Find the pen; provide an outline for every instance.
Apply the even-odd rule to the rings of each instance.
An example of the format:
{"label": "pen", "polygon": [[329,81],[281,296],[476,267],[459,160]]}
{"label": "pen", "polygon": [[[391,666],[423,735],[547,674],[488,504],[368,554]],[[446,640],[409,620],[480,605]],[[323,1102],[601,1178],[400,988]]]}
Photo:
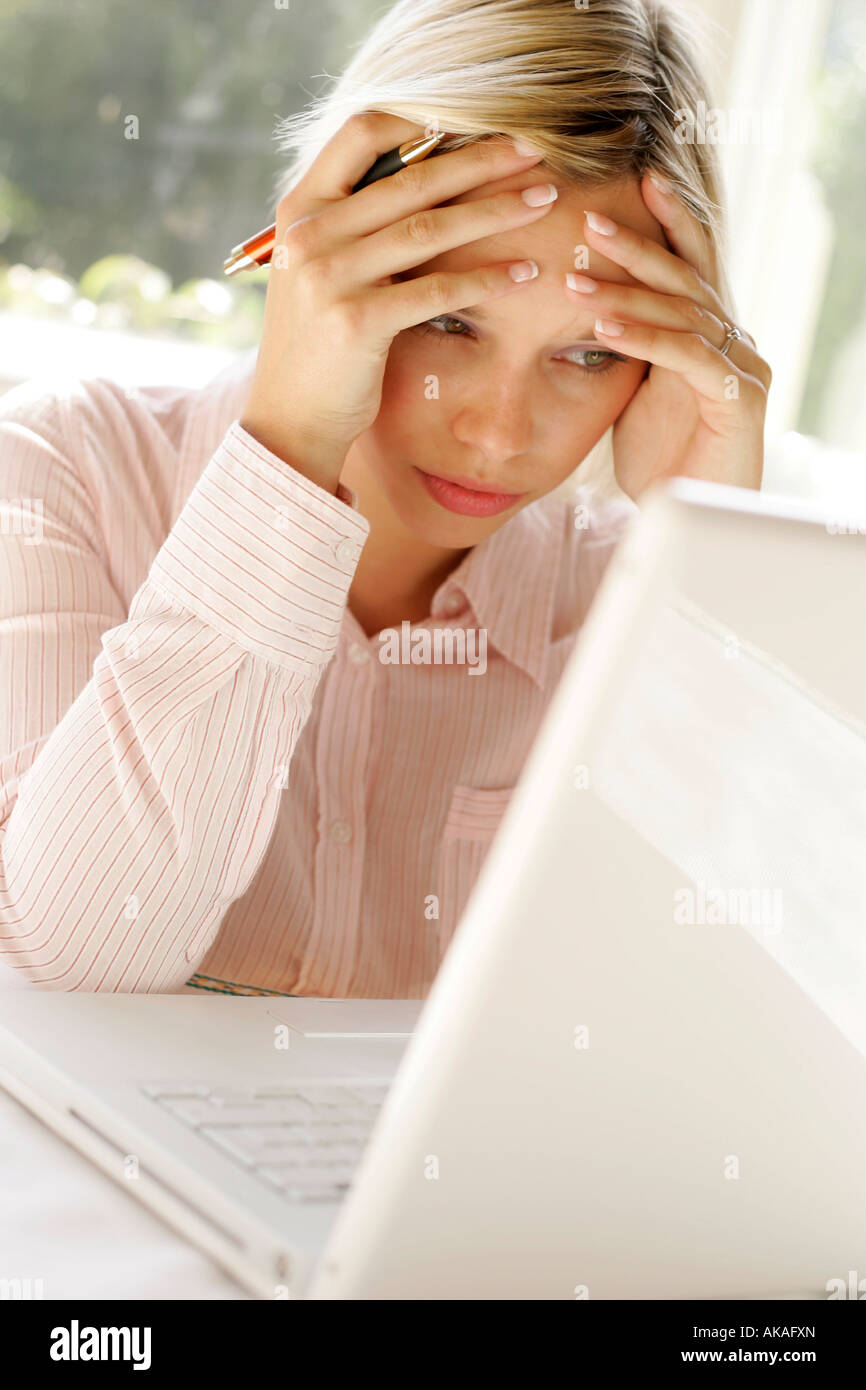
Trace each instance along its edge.
{"label": "pen", "polygon": [[[352,188],[353,193],[372,183],[399,171],[403,167],[423,160],[432,152],[445,136],[445,132],[408,141],[380,156],[366,173]],[[276,224],[272,224],[234,248],[224,262],[224,273],[229,277],[245,269],[268,264],[275,244]]]}

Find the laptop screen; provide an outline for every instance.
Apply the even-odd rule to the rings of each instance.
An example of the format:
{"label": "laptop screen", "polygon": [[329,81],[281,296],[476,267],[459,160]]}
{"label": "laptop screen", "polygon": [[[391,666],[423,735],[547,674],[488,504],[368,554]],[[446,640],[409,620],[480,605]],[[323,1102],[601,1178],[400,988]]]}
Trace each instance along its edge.
{"label": "laptop screen", "polygon": [[749,931],[866,1055],[866,924],[863,917],[866,900],[866,730],[767,653],[734,636],[689,600],[656,607],[628,681],[616,694],[593,758],[592,788],[602,801],[685,875],[674,919],[704,925],[737,923]]}

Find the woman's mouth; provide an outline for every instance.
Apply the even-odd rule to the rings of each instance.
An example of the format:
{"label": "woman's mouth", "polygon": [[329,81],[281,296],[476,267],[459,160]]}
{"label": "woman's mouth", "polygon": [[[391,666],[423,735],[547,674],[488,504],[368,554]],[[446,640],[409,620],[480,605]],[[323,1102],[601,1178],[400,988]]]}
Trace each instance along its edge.
{"label": "woman's mouth", "polygon": [[430,496],[441,505],[452,512],[473,516],[491,516],[508,509],[526,495],[526,493],[504,493],[487,490],[482,486],[475,488],[435,475],[427,473],[413,465]]}

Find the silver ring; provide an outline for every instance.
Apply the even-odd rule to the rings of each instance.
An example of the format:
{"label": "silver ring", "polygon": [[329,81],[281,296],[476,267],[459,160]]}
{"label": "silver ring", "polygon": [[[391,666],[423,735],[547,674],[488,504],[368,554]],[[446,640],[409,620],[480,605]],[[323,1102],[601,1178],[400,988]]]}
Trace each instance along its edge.
{"label": "silver ring", "polygon": [[726,324],[727,332],[724,342],[720,350],[721,354],[727,356],[731,346],[734,341],[742,339],[742,333],[736,325],[730,324]]}

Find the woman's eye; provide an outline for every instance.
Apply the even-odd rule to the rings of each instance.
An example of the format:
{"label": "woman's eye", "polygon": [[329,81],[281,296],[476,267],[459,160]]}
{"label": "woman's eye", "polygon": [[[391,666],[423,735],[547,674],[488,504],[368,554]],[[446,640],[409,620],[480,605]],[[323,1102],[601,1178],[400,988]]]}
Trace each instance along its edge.
{"label": "woman's eye", "polygon": [[447,329],[440,329],[431,325],[446,324],[457,325],[458,328],[465,329],[468,327],[459,320],[449,315],[441,315],[423,322],[417,326],[421,332],[435,333],[441,336],[465,336],[461,333],[453,333]]}
{"label": "woman's eye", "polygon": [[[601,348],[597,349],[576,349],[563,360],[570,362],[595,375],[607,370],[617,362],[621,362],[627,360],[620,355]],[[584,359],[583,361],[574,361],[578,357]]]}
{"label": "woman's eye", "polygon": [[[574,349],[573,352],[559,359],[567,364],[576,366],[587,374],[598,375],[610,369],[616,363],[628,360],[622,356],[601,348]],[[445,314],[429,319],[415,326],[418,331],[435,335],[441,338],[449,336],[460,337],[466,336],[472,332],[462,321],[450,315]]]}

